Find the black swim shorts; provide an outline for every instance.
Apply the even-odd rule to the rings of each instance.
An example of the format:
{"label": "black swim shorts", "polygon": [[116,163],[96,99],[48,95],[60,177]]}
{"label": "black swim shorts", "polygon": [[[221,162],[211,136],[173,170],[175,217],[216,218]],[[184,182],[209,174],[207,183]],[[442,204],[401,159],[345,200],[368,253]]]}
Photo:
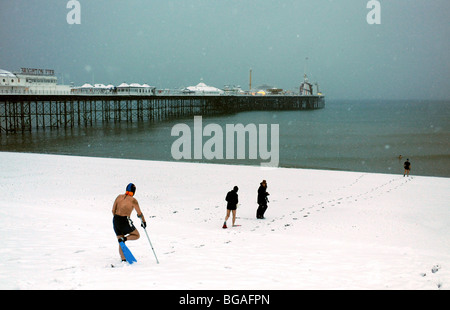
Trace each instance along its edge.
{"label": "black swim shorts", "polygon": [[122,216],[114,215],[113,220],[113,227],[115,232],[117,236],[124,235],[126,235],[132,232],[136,229],[132,221],[129,217],[125,216]]}

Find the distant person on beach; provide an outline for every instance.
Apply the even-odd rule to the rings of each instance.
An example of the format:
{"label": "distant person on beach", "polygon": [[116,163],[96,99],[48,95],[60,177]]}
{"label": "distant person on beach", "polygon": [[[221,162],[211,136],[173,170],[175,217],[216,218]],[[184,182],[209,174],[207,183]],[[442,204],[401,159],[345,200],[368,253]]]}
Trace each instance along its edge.
{"label": "distant person on beach", "polygon": [[268,207],[267,205],[268,201],[268,197],[266,197],[270,194],[267,192],[267,184],[266,180],[263,180],[260,184],[260,186],[258,190],[258,194],[257,199],[258,207],[256,215],[257,219],[264,219],[264,214]]}
{"label": "distant person on beach", "polygon": [[[120,195],[115,199],[112,210],[113,216],[113,227],[117,237],[118,242],[124,242],[128,240],[136,240],[140,238],[139,231],[135,227],[130,217],[133,210],[136,210],[138,218],[142,219],[141,220],[141,225],[144,229],[146,226],[146,221],[144,216],[140,208],[137,200],[133,197],[137,188],[134,184],[130,183],[126,188],[125,194]],[[125,257],[122,250],[119,245],[119,253],[121,257],[122,261],[126,261]]]}
{"label": "distant person on beach", "polygon": [[233,190],[229,191],[226,196],[225,200],[227,201],[227,212],[223,226],[223,228],[227,228],[227,224],[226,223],[230,216],[230,213],[232,213],[232,226],[235,226],[236,212],[238,201],[238,196],[237,191],[238,193],[238,187],[234,186]]}
{"label": "distant person on beach", "polygon": [[403,176],[407,175],[409,178],[410,168],[411,170],[411,165],[409,161],[409,159],[407,159],[404,163],[404,174]]}

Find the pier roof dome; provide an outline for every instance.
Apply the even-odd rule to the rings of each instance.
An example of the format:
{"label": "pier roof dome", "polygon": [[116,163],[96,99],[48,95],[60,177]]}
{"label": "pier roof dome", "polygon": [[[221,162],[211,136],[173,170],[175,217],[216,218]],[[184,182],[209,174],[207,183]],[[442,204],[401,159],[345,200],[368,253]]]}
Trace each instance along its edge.
{"label": "pier roof dome", "polygon": [[8,71],[1,69],[0,70],[0,76],[5,77],[17,77],[14,74]]}
{"label": "pier roof dome", "polygon": [[202,82],[201,82],[195,86],[191,86],[187,87],[187,90],[194,92],[200,93],[204,92],[205,93],[216,93],[220,94],[223,93],[223,90],[217,88],[212,86],[209,86]]}
{"label": "pier roof dome", "polygon": [[102,88],[103,89],[108,87],[103,84],[94,84],[94,88]]}

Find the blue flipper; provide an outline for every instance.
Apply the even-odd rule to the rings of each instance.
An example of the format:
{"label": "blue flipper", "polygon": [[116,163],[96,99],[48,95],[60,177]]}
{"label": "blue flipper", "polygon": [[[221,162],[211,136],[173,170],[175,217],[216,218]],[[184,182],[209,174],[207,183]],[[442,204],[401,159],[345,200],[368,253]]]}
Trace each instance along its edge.
{"label": "blue flipper", "polygon": [[129,249],[125,244],[124,242],[119,242],[121,248],[125,257],[125,258],[129,264],[132,264],[137,261]]}

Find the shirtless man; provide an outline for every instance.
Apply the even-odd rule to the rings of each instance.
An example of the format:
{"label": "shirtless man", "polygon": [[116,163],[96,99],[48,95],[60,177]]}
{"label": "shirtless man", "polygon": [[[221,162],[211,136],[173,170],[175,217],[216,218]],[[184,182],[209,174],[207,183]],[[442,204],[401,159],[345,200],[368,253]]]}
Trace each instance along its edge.
{"label": "shirtless man", "polygon": [[[144,229],[146,226],[146,222],[143,214],[136,199],[133,197],[135,193],[136,189],[134,184],[130,183],[126,188],[126,193],[118,196],[115,200],[112,210],[113,216],[113,227],[119,242],[124,242],[128,240],[136,240],[140,238],[139,231],[134,227],[133,223],[130,218],[133,209],[135,209],[137,213],[137,217],[141,219],[141,225]],[[119,251],[122,261],[126,261],[125,257],[122,250],[119,245]]]}

